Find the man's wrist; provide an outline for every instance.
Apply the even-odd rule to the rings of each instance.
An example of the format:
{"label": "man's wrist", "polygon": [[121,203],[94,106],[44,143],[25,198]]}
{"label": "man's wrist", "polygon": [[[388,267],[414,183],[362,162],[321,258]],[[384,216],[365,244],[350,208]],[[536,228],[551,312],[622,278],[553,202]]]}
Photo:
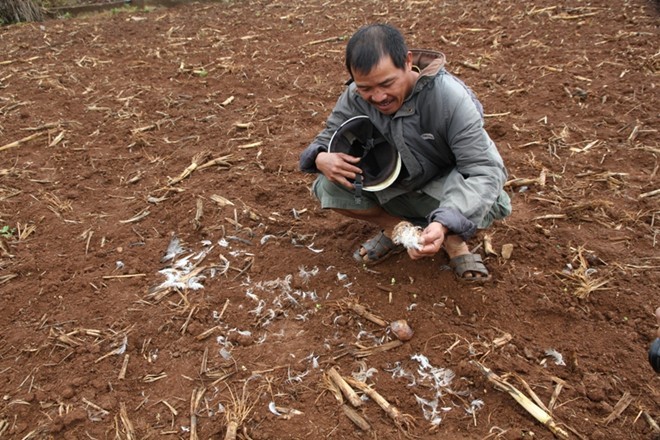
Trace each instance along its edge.
{"label": "man's wrist", "polygon": [[316,156],[314,161],[315,165],[317,168],[318,170],[319,159],[324,153],[328,153],[325,151],[319,151]]}
{"label": "man's wrist", "polygon": [[441,226],[443,234],[445,235],[449,235],[451,232],[448,227],[443,224],[439,222],[435,221],[435,223],[437,223]]}

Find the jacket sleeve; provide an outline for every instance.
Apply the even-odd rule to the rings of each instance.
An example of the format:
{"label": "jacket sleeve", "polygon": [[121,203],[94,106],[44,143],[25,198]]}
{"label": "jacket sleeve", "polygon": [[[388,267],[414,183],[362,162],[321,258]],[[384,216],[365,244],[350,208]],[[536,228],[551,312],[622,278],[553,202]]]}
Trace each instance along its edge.
{"label": "jacket sleeve", "polygon": [[475,233],[477,228],[495,203],[503,188],[507,175],[502,159],[494,143],[490,138],[484,128],[483,119],[478,108],[473,101],[473,95],[464,85],[449,75],[445,75],[441,87],[442,110],[439,123],[440,131],[437,135],[444,139],[455,157],[456,167],[440,180],[440,206],[429,215],[429,221],[438,221],[466,240]]}
{"label": "jacket sleeve", "polygon": [[347,87],[338,99],[331,113],[327,119],[325,128],[320,132],[306,149],[301,154],[299,160],[299,167],[302,172],[311,173],[319,173],[315,163],[316,158],[319,153],[328,151],[328,147],[332,136],[342,123],[351,117],[358,114],[351,101],[352,87]]}

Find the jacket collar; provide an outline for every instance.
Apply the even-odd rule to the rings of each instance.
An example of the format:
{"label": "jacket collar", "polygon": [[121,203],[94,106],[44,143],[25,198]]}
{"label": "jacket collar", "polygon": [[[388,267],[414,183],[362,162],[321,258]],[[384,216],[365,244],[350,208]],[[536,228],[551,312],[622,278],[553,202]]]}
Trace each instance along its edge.
{"label": "jacket collar", "polygon": [[417,92],[436,76],[444,69],[446,59],[443,53],[437,51],[416,49],[412,49],[411,52],[413,56],[413,69],[417,69],[420,74],[413,89],[413,93]]}
{"label": "jacket collar", "polygon": [[417,69],[420,72],[421,76],[435,76],[445,65],[445,57],[443,53],[437,51],[418,49],[412,49],[411,52],[413,56],[413,67]]}

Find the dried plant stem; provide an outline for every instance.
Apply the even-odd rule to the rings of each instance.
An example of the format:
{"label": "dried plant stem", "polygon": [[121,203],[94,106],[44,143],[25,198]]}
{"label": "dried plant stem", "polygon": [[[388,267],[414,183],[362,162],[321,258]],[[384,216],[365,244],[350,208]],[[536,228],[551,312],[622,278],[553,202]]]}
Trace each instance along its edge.
{"label": "dried plant stem", "polygon": [[227,430],[225,436],[225,440],[232,440],[236,439],[237,435],[238,425],[237,421],[234,420],[230,420],[227,426]]}
{"label": "dried plant stem", "polygon": [[351,301],[345,303],[348,308],[355,313],[360,316],[382,327],[386,327],[388,325],[385,320],[369,311],[366,307],[358,303]]}
{"label": "dried plant stem", "polygon": [[651,197],[660,194],[660,189],[656,189],[645,193],[640,194],[639,197],[640,199],[648,197]]}
{"label": "dried plant stem", "polygon": [[133,217],[129,219],[125,220],[120,220],[119,223],[125,224],[137,222],[148,216],[151,212],[147,209],[144,209]]}
{"label": "dried plant stem", "polygon": [[538,396],[521,376],[515,375],[514,377],[519,380],[523,387],[527,392],[535,404],[544,411],[550,414],[551,412],[545,405]]}
{"label": "dried plant stem", "polygon": [[84,398],[82,398],[83,403],[94,409],[100,414],[103,416],[105,416],[109,414],[109,412],[103,408],[88,400]]}
{"label": "dried plant stem", "polygon": [[181,327],[180,331],[182,335],[186,333],[188,327],[192,319],[192,318],[197,311],[198,310],[198,306],[194,305],[196,306],[191,307],[190,311],[187,318],[184,323]]}
{"label": "dried plant stem", "polygon": [[223,328],[219,326],[215,326],[211,328],[206,330],[200,334],[195,337],[196,340],[200,341],[205,339],[212,335],[215,331],[222,329]]}
{"label": "dried plant stem", "polygon": [[231,403],[228,407],[226,414],[227,429],[224,440],[236,440],[238,429],[242,423],[246,420],[249,414],[254,407],[256,401],[250,402],[250,397],[246,387],[248,382],[246,381],[243,386],[241,395],[237,397],[232,391],[230,387],[229,389],[231,396]]}
{"label": "dried plant stem", "polygon": [[0,147],[0,151],[3,151],[12,148],[20,146],[22,144],[39,137],[47,133],[48,132],[39,132],[25,137],[16,141],[12,142]]}
{"label": "dried plant stem", "polygon": [[390,403],[374,389],[365,383],[352,378],[346,378],[346,381],[352,386],[363,392],[381,408],[396,424],[400,428],[409,431],[415,424],[414,417],[410,415],[402,413],[400,410]]}
{"label": "dried plant stem", "polygon": [[530,414],[538,421],[548,428],[556,437],[563,439],[568,439],[568,433],[562,429],[558,427],[552,417],[516,388],[501,378],[488,368],[476,361],[471,362],[479,367],[482,372],[490,382],[494,385],[496,389],[507,392]]}
{"label": "dried plant stem", "polygon": [[17,233],[18,239],[19,241],[26,240],[30,235],[36,231],[36,225],[31,225],[21,224],[19,221],[17,224]]}
{"label": "dried plant stem", "polygon": [[553,376],[553,380],[556,384],[555,388],[553,392],[549,403],[548,406],[549,411],[552,411],[558,399],[559,395],[563,388],[565,384],[565,382],[561,379]]}
{"label": "dried plant stem", "polygon": [[656,434],[660,434],[660,427],[655,421],[649,414],[646,410],[641,410],[641,416],[644,418],[651,428]]}
{"label": "dried plant stem", "polygon": [[207,389],[204,388],[194,389],[191,396],[190,409],[190,440],[198,440],[199,438],[197,434],[197,412],[202,398]]}
{"label": "dried plant stem", "polygon": [[584,254],[587,251],[581,246],[576,249],[576,255],[574,259],[578,264],[572,273],[566,274],[560,271],[559,275],[570,279],[578,284],[577,288],[573,294],[577,297],[583,299],[588,297],[592,293],[598,290],[604,290],[604,286],[609,283],[610,279],[604,278],[596,279],[592,279],[589,274],[589,264]]}
{"label": "dried plant stem", "polygon": [[128,417],[126,406],[124,402],[120,402],[120,419],[124,428],[127,440],[135,440],[135,436],[134,429],[132,423]]}
{"label": "dried plant stem", "polygon": [[119,380],[124,380],[125,378],[129,362],[130,356],[129,354],[125,354],[121,369],[119,374],[118,377]]}
{"label": "dried plant stem", "polygon": [[240,149],[244,149],[255,148],[260,146],[264,143],[262,141],[258,141],[256,142],[240,145],[236,148]]}
{"label": "dried plant stem", "polygon": [[498,254],[497,253],[494,249],[492,243],[492,236],[489,234],[485,234],[483,238],[483,243],[484,251],[486,255],[492,255],[497,256]]}
{"label": "dried plant stem", "polygon": [[357,426],[364,431],[369,431],[371,428],[370,424],[367,422],[365,418],[361,416],[358,412],[349,406],[343,403],[342,408],[345,415]]}
{"label": "dried plant stem", "polygon": [[196,230],[200,228],[201,226],[201,219],[203,215],[203,201],[200,197],[196,201],[196,210],[194,218],[192,222]]}
{"label": "dried plant stem", "polygon": [[632,403],[634,399],[630,392],[626,391],[616,404],[613,410],[607,418],[603,420],[603,424],[606,426],[608,425],[622,414],[628,407]]}
{"label": "dried plant stem", "polygon": [[543,169],[540,173],[539,178],[518,178],[507,181],[504,186],[507,187],[517,187],[533,185],[537,185],[541,187],[544,187],[546,183],[547,170]]}
{"label": "dried plant stem", "polygon": [[235,280],[237,279],[249,270],[252,266],[254,262],[254,258],[256,257],[251,257],[247,259],[246,258],[247,263],[244,268],[239,270],[239,273],[231,280]]}
{"label": "dried plant stem", "polygon": [[314,40],[305,44],[306,46],[316,45],[328,42],[340,41],[345,37],[341,36],[337,36],[335,37],[331,37],[319,40]]}
{"label": "dried plant stem", "polygon": [[[337,385],[330,379],[328,374],[323,374],[323,386],[333,395],[336,400],[338,404],[342,405],[344,403],[344,399],[341,391]],[[317,401],[322,395],[321,393],[317,399]]]}
{"label": "dried plant stem", "polygon": [[11,273],[6,275],[0,276],[0,285],[1,285],[19,276],[15,273]]}
{"label": "dried plant stem", "polygon": [[192,162],[180,175],[176,177],[169,180],[168,185],[173,185],[180,182],[186,178],[190,175],[205,161],[209,154],[208,150],[197,154],[193,157]]}
{"label": "dried plant stem", "polygon": [[404,342],[400,340],[395,340],[379,345],[372,347],[367,347],[361,348],[352,354],[357,358],[362,358],[367,357],[376,353],[387,351],[392,349],[397,348],[404,344]]}
{"label": "dried plant stem", "polygon": [[358,407],[362,405],[362,401],[355,391],[338,372],[334,366],[328,370],[327,374],[332,383],[336,385],[340,389],[342,393],[354,407]]}
{"label": "dried plant stem", "polygon": [[226,161],[230,159],[233,157],[230,153],[229,155],[225,155],[208,161],[202,164],[197,167],[198,170],[202,170],[202,169],[217,165],[220,166],[231,167],[231,163],[230,163]]}
{"label": "dried plant stem", "polygon": [[129,278],[144,277],[147,275],[144,273],[139,273],[141,274],[136,274],[116,275],[111,275],[103,276],[102,279],[122,279]]}
{"label": "dried plant stem", "polygon": [[210,199],[217,203],[220,207],[230,206],[234,206],[234,203],[222,196],[215,194],[214,194],[210,196]]}

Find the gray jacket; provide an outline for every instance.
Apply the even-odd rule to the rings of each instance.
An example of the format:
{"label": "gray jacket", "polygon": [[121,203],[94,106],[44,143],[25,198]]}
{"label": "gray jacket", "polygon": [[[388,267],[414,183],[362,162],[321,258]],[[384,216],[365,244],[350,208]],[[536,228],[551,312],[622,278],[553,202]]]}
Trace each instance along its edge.
{"label": "gray jacket", "polygon": [[507,173],[501,157],[494,143],[485,131],[481,104],[466,85],[444,69],[445,57],[439,52],[413,50],[413,64],[420,69],[420,75],[410,95],[395,115],[384,115],[358,95],[354,82],[350,84],[339,98],[326,123],[326,127],[300,155],[300,168],[303,172],[318,173],[315,163],[316,156],[327,149],[332,135],[345,120],[358,115],[366,115],[390,143],[399,151],[403,165],[403,170],[396,182],[386,189],[375,193],[381,205],[399,195],[413,191],[421,191],[440,201],[439,207],[428,215],[428,221],[438,221],[466,240],[473,235],[486,217],[502,218],[510,213],[510,206],[490,212],[502,192]]}

